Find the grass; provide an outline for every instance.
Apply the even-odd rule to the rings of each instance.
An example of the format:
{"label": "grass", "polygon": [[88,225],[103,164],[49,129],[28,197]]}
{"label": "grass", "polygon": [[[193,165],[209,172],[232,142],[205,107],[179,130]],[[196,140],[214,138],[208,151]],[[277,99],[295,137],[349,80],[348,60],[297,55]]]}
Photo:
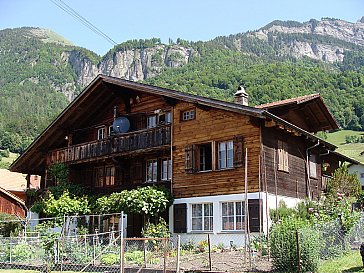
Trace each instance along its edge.
{"label": "grass", "polygon": [[360,156],[360,153],[364,151],[364,143],[354,143],[346,144],[345,139],[346,135],[355,136],[363,136],[364,132],[360,131],[345,130],[341,130],[332,133],[328,133],[326,141],[327,141],[339,147],[338,148],[337,151],[349,157],[357,160],[364,163],[364,156]]}
{"label": "grass", "polygon": [[363,269],[361,257],[359,251],[353,251],[353,252],[347,255],[345,255],[337,259],[324,261],[319,267],[317,273],[339,273],[360,272],[364,272],[364,269]]}
{"label": "grass", "polygon": [[9,157],[2,157],[0,160],[0,168],[7,169],[8,169],[8,168],[11,164],[11,163],[15,161],[15,159],[20,155],[15,153],[10,152]]}

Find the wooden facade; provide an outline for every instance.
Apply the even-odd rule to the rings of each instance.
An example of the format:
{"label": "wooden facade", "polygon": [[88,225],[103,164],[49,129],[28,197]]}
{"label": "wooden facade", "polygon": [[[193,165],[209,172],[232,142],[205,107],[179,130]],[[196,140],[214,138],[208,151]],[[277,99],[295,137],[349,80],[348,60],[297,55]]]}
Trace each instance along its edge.
{"label": "wooden facade", "polygon": [[3,213],[14,215],[19,216],[17,217],[24,218],[26,215],[26,210],[24,201],[20,199],[20,198],[1,188],[0,189],[0,212]]}
{"label": "wooden facade", "polygon": [[[335,147],[298,126],[300,119],[294,124],[265,110],[186,94],[172,90],[140,84],[104,76],[99,76],[94,81],[38,138],[22,156],[11,166],[11,170],[46,176],[42,188],[53,185],[53,181],[47,178],[47,168],[54,163],[64,163],[69,166],[71,182],[81,184],[89,188],[94,192],[106,194],[124,189],[130,189],[146,185],[163,185],[171,191],[175,199],[192,200],[207,197],[223,198],[224,196],[245,199],[249,194],[262,193],[300,199],[307,197],[318,198],[324,187],[321,169],[322,162],[331,162],[331,171],[324,174],[328,176],[337,168],[338,154],[332,153],[324,158],[320,155],[334,151]],[[249,199],[248,210],[252,212],[249,218],[253,224],[252,229],[261,230],[262,199],[256,196]],[[174,206],[176,230],[185,231],[189,230],[183,222],[191,208],[191,204],[178,203]],[[117,117],[126,117],[130,122],[130,129],[123,133],[112,133],[110,128]],[[137,230],[131,229],[129,235],[135,236],[140,230],[141,219],[136,216],[129,216],[128,227],[135,226]],[[323,124],[333,124],[324,122],[326,109],[317,121],[312,121],[313,128],[317,129]],[[231,206],[242,206],[241,199],[229,201]],[[216,205],[220,206],[225,202],[215,201]],[[296,116],[289,115],[290,120]]]}

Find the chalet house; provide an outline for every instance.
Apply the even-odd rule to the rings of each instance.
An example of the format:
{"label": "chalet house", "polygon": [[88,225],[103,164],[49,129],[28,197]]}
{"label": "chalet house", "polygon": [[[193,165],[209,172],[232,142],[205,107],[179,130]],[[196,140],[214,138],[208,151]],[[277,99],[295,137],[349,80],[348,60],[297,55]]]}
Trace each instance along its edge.
{"label": "chalet house", "polygon": [[[266,231],[269,225],[269,208],[275,208],[280,200],[284,200],[291,207],[303,198],[317,199],[325,186],[325,182],[340,163],[349,159],[335,152],[335,146],[313,135],[316,131],[337,129],[338,125],[318,94],[256,107],[247,106],[247,95],[242,87],[236,94],[234,103],[226,102],[106,76],[99,75],[39,136],[11,166],[11,170],[45,177],[42,181],[41,188],[46,188],[54,183],[47,175],[47,168],[52,164],[63,162],[69,167],[71,181],[89,187],[92,191],[105,194],[146,185],[162,185],[170,189],[175,199],[167,216],[171,232],[182,234],[183,238],[211,233],[216,241],[243,236],[246,225],[251,232]],[[135,215],[127,215],[127,237],[138,236],[142,225],[142,217]]]}

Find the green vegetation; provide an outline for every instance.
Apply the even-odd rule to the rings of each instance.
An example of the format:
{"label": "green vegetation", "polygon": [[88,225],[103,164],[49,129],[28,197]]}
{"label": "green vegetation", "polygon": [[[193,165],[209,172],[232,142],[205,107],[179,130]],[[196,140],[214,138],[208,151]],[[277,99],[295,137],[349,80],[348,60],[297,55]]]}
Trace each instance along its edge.
{"label": "green vegetation", "polygon": [[302,202],[294,209],[288,208],[282,202],[275,213],[271,210],[272,219],[274,222],[271,229],[270,236],[270,245],[274,268],[280,271],[284,271],[295,272],[298,267],[297,239],[299,243],[300,259],[300,263],[302,271],[311,271],[316,272],[318,268],[320,260],[332,259],[334,257],[338,257],[350,251],[350,246],[346,244],[344,239],[339,239],[351,232],[360,219],[361,213],[352,210],[352,203],[359,197],[359,182],[357,177],[349,174],[346,167],[342,167],[337,170],[327,185],[328,190],[319,202],[307,201]]}
{"label": "green vegetation", "polygon": [[354,251],[347,254],[336,259],[332,259],[324,261],[319,267],[317,271],[319,273],[325,273],[329,272],[332,273],[353,272],[364,272],[364,270],[361,258],[359,251]]}
{"label": "green vegetation", "polygon": [[361,138],[364,136],[364,132],[362,131],[344,130],[340,130],[335,132],[326,134],[327,138],[326,141],[332,143],[338,147],[337,151],[349,157],[364,163],[364,156],[359,154],[364,151],[364,143],[346,143],[346,138],[347,140],[348,136],[354,138]]}

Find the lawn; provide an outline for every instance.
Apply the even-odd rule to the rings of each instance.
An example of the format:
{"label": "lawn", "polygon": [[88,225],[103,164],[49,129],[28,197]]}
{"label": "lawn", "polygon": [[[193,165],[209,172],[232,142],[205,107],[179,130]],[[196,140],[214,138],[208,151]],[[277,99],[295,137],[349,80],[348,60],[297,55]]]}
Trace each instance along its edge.
{"label": "lawn", "polygon": [[332,133],[328,133],[326,141],[327,141],[339,147],[338,148],[337,151],[349,157],[357,160],[364,163],[364,156],[360,156],[360,153],[364,151],[364,143],[354,143],[346,144],[345,139],[346,136],[363,136],[364,132],[360,131],[345,130],[341,130]]}
{"label": "lawn", "polygon": [[5,168],[7,169],[10,165],[19,155],[19,154],[14,153],[10,152],[9,157],[1,157],[0,162],[0,168]]}
{"label": "lawn", "polygon": [[322,263],[319,268],[318,273],[339,273],[360,272],[364,272],[364,270],[362,264],[361,257],[359,251],[355,251],[351,253],[334,260],[328,260]]}

